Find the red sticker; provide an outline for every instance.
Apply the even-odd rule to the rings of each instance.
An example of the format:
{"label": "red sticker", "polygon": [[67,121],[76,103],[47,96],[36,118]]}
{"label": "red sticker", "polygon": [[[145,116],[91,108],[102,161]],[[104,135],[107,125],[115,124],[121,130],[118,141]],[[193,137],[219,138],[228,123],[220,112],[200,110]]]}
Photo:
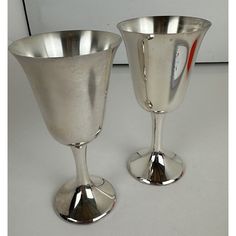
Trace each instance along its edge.
{"label": "red sticker", "polygon": [[188,61],[187,68],[188,73],[191,67],[194,55],[196,49],[197,43],[198,40],[195,40],[191,48]]}

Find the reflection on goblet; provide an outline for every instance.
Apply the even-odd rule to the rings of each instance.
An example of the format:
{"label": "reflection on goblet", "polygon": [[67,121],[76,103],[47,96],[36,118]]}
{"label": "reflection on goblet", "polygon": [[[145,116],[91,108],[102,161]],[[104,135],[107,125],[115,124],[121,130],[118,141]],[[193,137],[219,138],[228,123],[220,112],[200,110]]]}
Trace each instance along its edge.
{"label": "reflection on goblet", "polygon": [[9,50],[16,58],[22,66],[28,78],[45,122],[50,133],[58,142],[71,147],[74,155],[76,167],[76,177],[63,185],[57,193],[55,200],[55,210],[62,218],[70,222],[79,223],[90,223],[98,220],[107,214],[113,207],[116,200],[115,192],[111,184],[103,178],[97,177],[90,177],[88,173],[86,161],[86,154],[87,144],[95,138],[100,132],[102,127],[110,74],[113,58],[121,40],[120,36],[112,33],[100,31],[79,30],[77,31],[65,31],[41,34],[21,39],[14,42],[9,46]]}
{"label": "reflection on goblet", "polygon": [[149,149],[136,152],[129,161],[128,168],[132,176],[133,176],[141,182],[148,184],[159,185],[164,185],[169,184],[177,180],[182,176],[184,168],[181,160],[176,154],[167,151],[163,149],[161,141],[162,125],[165,114],[177,108],[183,100],[188,86],[190,73],[195,61],[199,47],[204,36],[211,24],[209,21],[200,18],[177,16],[156,16],[152,17],[145,17],[132,19],[121,22],[117,25],[122,35],[125,44],[132,77],[133,85],[137,101],[141,107],[152,114],[153,128],[152,144]]}

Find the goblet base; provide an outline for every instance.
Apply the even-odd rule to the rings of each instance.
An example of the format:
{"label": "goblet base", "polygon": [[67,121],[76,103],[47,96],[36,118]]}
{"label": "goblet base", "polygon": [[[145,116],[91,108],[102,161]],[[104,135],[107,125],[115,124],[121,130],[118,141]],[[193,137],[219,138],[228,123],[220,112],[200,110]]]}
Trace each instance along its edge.
{"label": "goblet base", "polygon": [[175,154],[167,151],[162,151],[158,152],[145,150],[140,151],[133,154],[128,162],[128,169],[131,175],[139,181],[146,184],[153,185],[166,185],[174,182],[178,180],[183,174],[184,166],[183,168],[183,163],[179,157]]}
{"label": "goblet base", "polygon": [[56,195],[55,202],[55,209],[57,213],[61,217],[65,220],[74,223],[81,224],[85,224],[95,222],[107,215],[112,209],[116,201],[116,197],[115,192],[111,184],[103,178],[92,176],[91,179],[91,184],[87,185],[82,185],[78,186],[76,179],[73,179],[64,184],[59,190]]}

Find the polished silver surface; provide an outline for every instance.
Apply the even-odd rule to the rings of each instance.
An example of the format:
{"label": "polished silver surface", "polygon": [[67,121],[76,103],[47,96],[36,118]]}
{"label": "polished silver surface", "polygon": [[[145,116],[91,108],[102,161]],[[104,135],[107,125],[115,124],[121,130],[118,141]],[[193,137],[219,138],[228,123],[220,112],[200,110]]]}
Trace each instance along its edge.
{"label": "polished silver surface", "polygon": [[111,210],[116,200],[115,193],[110,183],[99,177],[91,179],[88,173],[86,161],[86,156],[87,144],[99,134],[102,128],[111,67],[115,53],[122,39],[117,35],[112,33],[100,31],[79,30],[77,31],[64,31],[41,34],[21,39],[14,42],[9,46],[9,50],[17,59],[22,66],[28,78],[45,122],[50,133],[58,142],[71,147],[74,155],[76,166],[76,178],[63,185],[58,192],[55,199],[55,208],[58,214],[65,220],[75,223],[90,223],[99,220]]}
{"label": "polished silver surface", "polygon": [[145,152],[138,152],[132,156],[128,164],[128,168],[132,175],[140,181],[144,183],[158,185],[164,185],[174,182],[182,176],[184,168],[182,163],[176,154],[170,154],[162,149],[161,140],[161,135],[162,123],[165,113],[175,110],[181,104],[183,100],[188,86],[190,73],[193,66],[201,43],[205,34],[211,25],[209,21],[199,18],[179,16],[152,16],[132,19],[121,22],[117,25],[121,33],[125,43],[136,98],[141,107],[152,114],[153,124],[153,141],[150,149]]}

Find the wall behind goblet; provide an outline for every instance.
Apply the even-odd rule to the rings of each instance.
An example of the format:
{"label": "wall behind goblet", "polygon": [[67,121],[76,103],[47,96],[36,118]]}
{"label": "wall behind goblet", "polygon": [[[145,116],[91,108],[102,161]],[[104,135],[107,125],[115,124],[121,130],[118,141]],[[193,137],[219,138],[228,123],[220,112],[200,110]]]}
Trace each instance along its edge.
{"label": "wall behind goblet", "polygon": [[[32,34],[57,30],[74,29],[97,29],[111,31],[119,33],[116,27],[117,23],[125,19],[139,16],[154,15],[178,15],[197,16],[210,20],[213,24],[206,36],[199,52],[198,58],[198,62],[228,62],[227,45],[228,37],[227,26],[227,1],[223,0],[171,0],[167,1],[163,0],[128,0],[121,0],[117,1],[111,0],[98,0],[100,1],[88,0],[85,1],[81,0],[23,0],[25,2],[27,15],[28,16],[30,29]],[[123,42],[115,58],[115,63],[127,64],[127,59]]]}
{"label": "wall behind goblet", "polygon": [[26,21],[24,11],[23,5],[21,1],[17,0],[8,0],[8,44],[10,44],[14,41],[20,38],[28,36],[28,33]]}

